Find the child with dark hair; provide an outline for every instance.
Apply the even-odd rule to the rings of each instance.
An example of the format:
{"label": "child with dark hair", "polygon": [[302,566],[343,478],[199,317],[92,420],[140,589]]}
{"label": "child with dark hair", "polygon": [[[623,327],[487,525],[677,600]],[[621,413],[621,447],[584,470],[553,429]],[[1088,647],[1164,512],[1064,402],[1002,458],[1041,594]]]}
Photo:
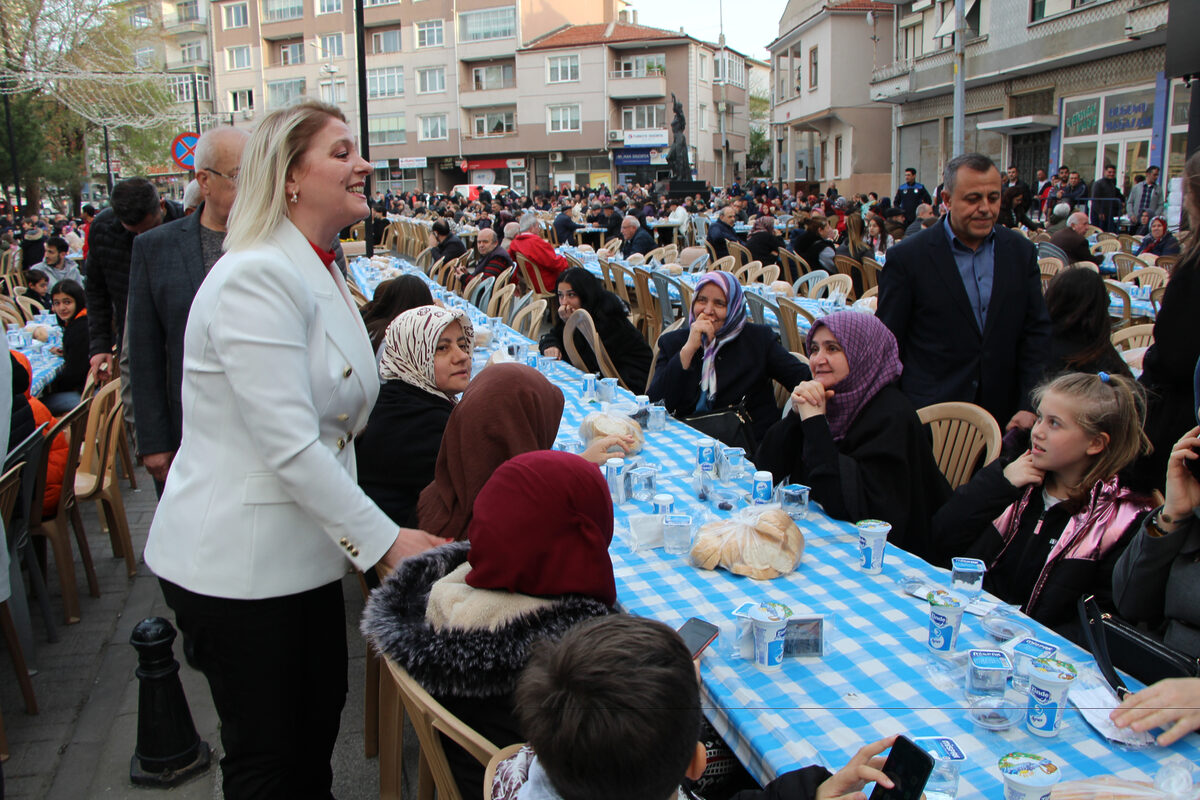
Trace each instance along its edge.
{"label": "child with dark hair", "polygon": [[51,291],[52,307],[63,330],[61,348],[55,348],[51,351],[63,357],[65,364],[59,375],[45,390],[44,403],[54,416],[60,416],[73,408],[79,403],[89,370],[89,335],[84,287],[75,281],[65,280],[56,284]]}
{"label": "child with dark hair", "polygon": [[27,287],[27,295],[39,303],[47,310],[51,308],[50,281],[48,275],[37,268],[26,271],[24,277]]}
{"label": "child with dark hair", "polygon": [[[614,615],[580,623],[555,644],[548,641],[536,648],[520,678],[515,693],[515,711],[528,743],[516,755],[500,764],[489,793],[496,800],[552,800],[672,800],[697,797],[684,785],[699,777],[705,766],[705,747],[696,740],[701,726],[700,693],[694,662],[678,633],[660,622],[628,615]],[[730,800],[831,800],[856,793],[871,781],[892,789],[893,783],[880,771],[885,759],[880,754],[894,743],[894,736],[864,746],[840,772],[833,774],[816,765],[783,774],[764,789],[738,792]]]}

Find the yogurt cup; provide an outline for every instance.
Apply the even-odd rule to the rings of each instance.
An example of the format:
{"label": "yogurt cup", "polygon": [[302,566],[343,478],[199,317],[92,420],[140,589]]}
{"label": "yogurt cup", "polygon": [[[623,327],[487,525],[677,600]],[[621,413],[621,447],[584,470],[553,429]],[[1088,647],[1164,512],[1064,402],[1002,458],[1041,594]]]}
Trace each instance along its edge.
{"label": "yogurt cup", "polygon": [[792,614],[792,609],[782,604],[765,601],[752,609],[749,614],[753,625],[754,647],[754,660],[757,667],[766,671],[779,670],[782,666],[784,654],[787,620]]}
{"label": "yogurt cup", "polygon": [[1069,686],[1078,675],[1072,663],[1050,658],[1034,659],[1028,669],[1030,682],[1027,706],[1026,726],[1030,733],[1044,737],[1052,737],[1058,734],[1066,708]]}
{"label": "yogurt cup", "polygon": [[1005,787],[1004,796],[1005,800],[1048,800],[1053,788],[1061,778],[1061,772],[1053,761],[1041,755],[1021,752],[1012,752],[1000,758],[998,765]]}
{"label": "yogurt cup", "polygon": [[927,597],[930,607],[930,617],[927,644],[930,651],[939,655],[947,655],[955,650],[963,613],[967,601],[961,596],[943,589],[939,589],[929,593]]}
{"label": "yogurt cup", "polygon": [[861,570],[870,574],[878,574],[882,572],[886,541],[891,529],[890,524],[880,520],[869,519],[857,522],[856,526],[859,536],[859,566]]}
{"label": "yogurt cup", "polygon": [[768,471],[763,470],[754,472],[752,487],[752,503],[756,505],[762,505],[772,503],[774,490],[772,473]]}

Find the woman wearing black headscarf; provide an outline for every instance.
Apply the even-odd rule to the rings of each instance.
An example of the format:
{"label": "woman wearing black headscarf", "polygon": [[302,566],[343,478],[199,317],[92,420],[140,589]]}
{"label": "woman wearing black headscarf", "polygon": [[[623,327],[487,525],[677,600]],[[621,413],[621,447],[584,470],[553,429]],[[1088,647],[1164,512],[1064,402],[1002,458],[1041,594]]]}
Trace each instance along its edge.
{"label": "woman wearing black headscarf", "polygon": [[[650,347],[628,319],[628,310],[620,298],[604,289],[600,281],[584,268],[574,267],[559,274],[556,288],[559,305],[558,318],[554,327],[540,339],[540,349],[543,354],[560,358],[566,353],[563,340],[566,320],[578,309],[586,310],[593,318],[598,336],[625,385],[637,394],[645,389],[653,355]],[[594,355],[580,333],[576,333],[576,347],[589,371],[598,372],[598,365]]]}

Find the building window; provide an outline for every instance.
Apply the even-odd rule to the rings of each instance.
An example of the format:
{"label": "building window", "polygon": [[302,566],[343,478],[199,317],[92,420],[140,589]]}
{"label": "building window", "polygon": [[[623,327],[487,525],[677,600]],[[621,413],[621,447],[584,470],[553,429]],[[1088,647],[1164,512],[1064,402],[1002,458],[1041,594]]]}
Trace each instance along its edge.
{"label": "building window", "polygon": [[377,69],[367,70],[368,97],[372,99],[379,98],[404,96],[403,67],[389,67]]}
{"label": "building window", "polygon": [[339,58],[343,56],[343,34],[340,32],[329,34],[322,34],[320,37],[320,52],[321,58],[326,59],[333,57]]}
{"label": "building window", "polygon": [[251,68],[251,58],[250,47],[247,45],[231,47],[226,49],[227,61],[227,67],[229,71],[247,69]]}
{"label": "building window", "polygon": [[138,48],[134,53],[134,57],[135,67],[139,69],[144,69],[149,68],[154,64],[155,58],[155,48],[152,47]]}
{"label": "building window", "polygon": [[445,67],[433,67],[431,68],[422,68],[417,70],[417,94],[445,92]]}
{"label": "building window", "polygon": [[515,87],[515,73],[513,64],[504,64],[473,68],[473,85],[475,90],[489,90]]}
{"label": "building window", "polygon": [[834,178],[841,177],[842,173],[843,157],[843,137],[835,136],[834,159]]}
{"label": "building window", "polygon": [[419,141],[442,140],[448,139],[448,128],[447,115],[443,114],[419,117],[420,123],[419,133],[418,137]]}
{"label": "building window", "polygon": [[459,13],[459,33],[460,41],[481,41],[514,37],[516,30],[516,10],[514,6]]}
{"label": "building window", "polygon": [[405,113],[369,117],[368,122],[369,144],[373,145],[394,144],[401,144],[406,142]]}
{"label": "building window", "polygon": [[476,115],[474,119],[474,131],[476,137],[500,136],[513,133],[515,129],[515,114],[511,111],[506,112],[492,112]]}
{"label": "building window", "polygon": [[577,104],[547,107],[549,122],[549,132],[577,132],[581,130],[581,107]]}
{"label": "building window", "polygon": [[1048,17],[1064,13],[1093,4],[1097,0],[1032,0],[1031,7],[1031,21],[1035,22]]}
{"label": "building window", "polygon": [[700,80],[707,80],[707,57],[700,54],[698,62],[698,76]]}
{"label": "building window", "polygon": [[306,92],[305,78],[293,79],[268,82],[266,86],[267,92],[267,107],[272,109],[287,106],[304,96]]}
{"label": "building window", "polygon": [[203,41],[195,41],[185,43],[181,45],[181,61],[185,64],[191,64],[204,61],[204,45]]}
{"label": "building window", "polygon": [[815,89],[818,85],[818,47],[812,47],[809,51],[809,78],[808,85],[810,89]]}
{"label": "building window", "polygon": [[427,47],[442,46],[444,42],[443,27],[443,21],[439,19],[430,21],[415,23],[417,47],[420,48]]}
{"label": "building window", "polygon": [[206,101],[211,100],[209,75],[173,75],[168,77],[167,89],[177,103],[193,102],[193,79],[194,77],[199,100]]}
{"label": "building window", "polygon": [[385,53],[395,53],[401,51],[401,29],[392,29],[372,33],[372,52],[376,54]]}
{"label": "building window", "polygon": [[714,55],[714,82],[726,82],[739,87],[745,87],[745,61],[740,55],[727,51]]}
{"label": "building window", "polygon": [[665,76],[665,54],[650,54],[646,55],[629,56],[618,58],[614,63],[614,70],[611,77],[618,78],[625,78],[655,76]]}
{"label": "building window", "polygon": [[304,14],[303,0],[262,0],[262,17],[264,22],[275,22],[302,18]]}
{"label": "building window", "polygon": [[140,5],[132,8],[130,12],[130,23],[132,27],[139,29],[150,27],[153,22],[148,5]]}
{"label": "building window", "polygon": [[176,15],[179,22],[199,21],[199,5],[198,0],[184,0],[184,2],[180,2],[176,4]]}
{"label": "building window", "polygon": [[346,85],[345,79],[334,81],[321,81],[319,85],[321,100],[326,103],[333,104],[343,104],[347,102]]}
{"label": "building window", "polygon": [[296,41],[292,42],[279,44],[279,63],[283,65],[298,65],[304,63],[304,45],[303,41]]}
{"label": "building window", "polygon": [[654,105],[643,105],[626,107],[622,109],[623,129],[628,130],[657,129],[666,127],[666,113],[665,104],[658,104]]}
{"label": "building window", "polygon": [[698,112],[698,126],[700,130],[708,130],[707,107],[705,104],[700,104]]}
{"label": "building window", "polygon": [[399,3],[399,0],[367,0],[367,6],[378,6],[391,4],[395,4]]}
{"label": "building window", "polygon": [[223,26],[225,30],[248,27],[248,8],[246,3],[235,3],[224,6],[223,11]]}
{"label": "building window", "polygon": [[317,0],[317,14],[339,13],[343,11],[342,0]]}
{"label": "building window", "polygon": [[229,103],[232,111],[243,111],[252,110],[254,106],[253,101],[253,89],[241,89],[229,91]]}
{"label": "building window", "polygon": [[578,55],[547,57],[547,83],[573,82],[579,80],[579,59]]}

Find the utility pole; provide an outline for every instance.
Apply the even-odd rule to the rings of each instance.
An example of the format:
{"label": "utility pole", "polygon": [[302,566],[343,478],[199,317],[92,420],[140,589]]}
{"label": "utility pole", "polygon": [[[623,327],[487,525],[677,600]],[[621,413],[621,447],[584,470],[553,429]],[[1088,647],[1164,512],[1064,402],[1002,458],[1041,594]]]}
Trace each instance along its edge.
{"label": "utility pole", "polygon": [[719,131],[722,143],[721,158],[721,179],[724,190],[728,193],[729,183],[727,173],[728,144],[726,126],[726,117],[728,109],[727,97],[728,65],[726,54],[726,42],[723,30],[723,0],[719,0],[719,35],[721,74],[721,99],[719,105]]}
{"label": "utility pole", "polygon": [[[191,75],[192,80],[193,108],[194,116],[195,132],[198,138],[202,134],[199,110],[198,87],[198,75],[194,66]],[[193,178],[195,174],[195,170],[193,170]]]}
{"label": "utility pole", "polygon": [[[355,0],[355,34],[358,106],[360,129],[360,153],[365,160],[370,161],[368,111],[368,91],[366,73],[364,7],[364,0]],[[367,258],[373,256],[373,245],[370,227],[372,216],[368,214],[367,221],[364,225],[365,251]],[[374,171],[373,165],[365,180],[364,193],[369,203],[372,196],[373,175]]]}
{"label": "utility pole", "polygon": [[954,7],[955,18],[954,43],[953,121],[951,150],[951,157],[961,155],[965,148],[965,39],[966,29],[964,7],[965,0],[955,0]]}

